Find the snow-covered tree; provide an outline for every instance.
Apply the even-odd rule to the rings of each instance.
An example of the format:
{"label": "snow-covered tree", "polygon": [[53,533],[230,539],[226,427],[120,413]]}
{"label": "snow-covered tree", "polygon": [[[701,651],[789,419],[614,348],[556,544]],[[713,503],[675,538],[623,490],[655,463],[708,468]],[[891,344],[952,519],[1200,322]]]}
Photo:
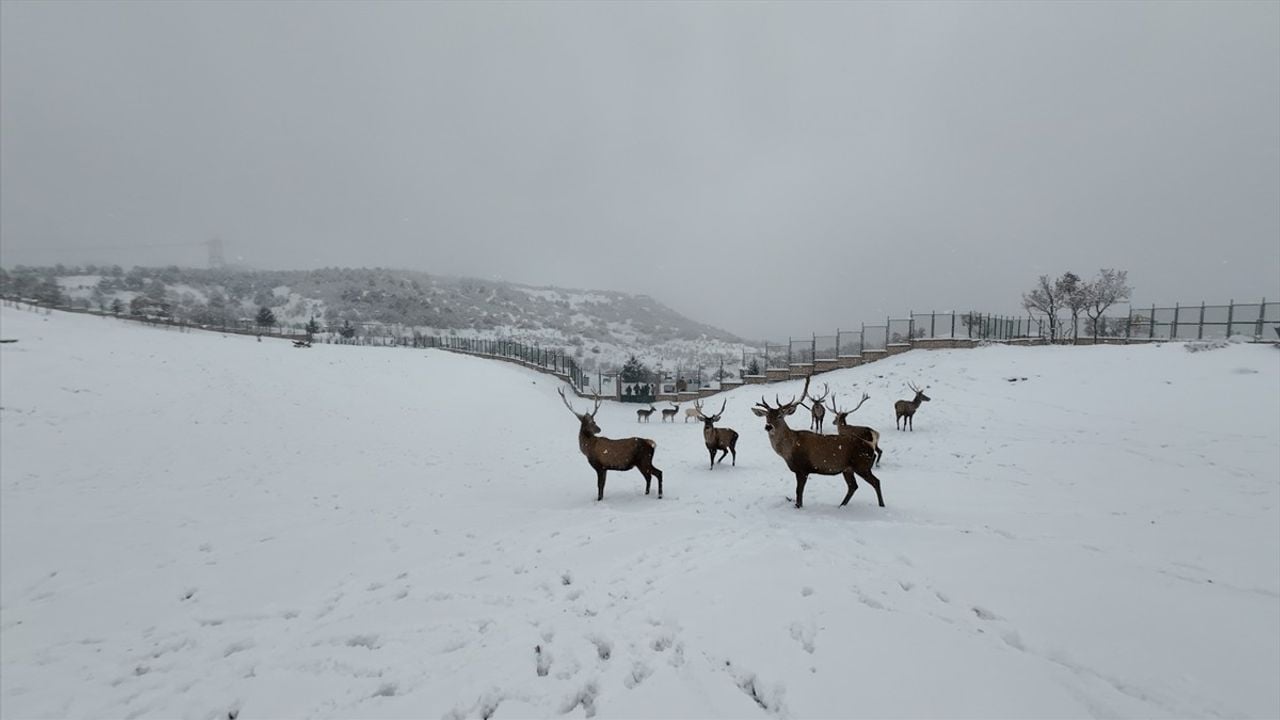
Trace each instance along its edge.
{"label": "snow-covered tree", "polygon": [[1104,268],[1099,271],[1098,277],[1086,284],[1084,310],[1089,318],[1093,337],[1098,338],[1099,320],[1109,308],[1119,302],[1130,299],[1132,289],[1127,282],[1127,271]]}

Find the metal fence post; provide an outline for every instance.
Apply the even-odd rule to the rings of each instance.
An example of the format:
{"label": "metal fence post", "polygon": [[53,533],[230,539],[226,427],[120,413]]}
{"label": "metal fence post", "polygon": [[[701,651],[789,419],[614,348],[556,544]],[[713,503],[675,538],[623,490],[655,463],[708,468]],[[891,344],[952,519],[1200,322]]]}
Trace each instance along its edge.
{"label": "metal fence post", "polygon": [[810,363],[816,367],[816,333],[811,333],[811,350]]}
{"label": "metal fence post", "polygon": [[1255,337],[1257,339],[1262,339],[1264,322],[1266,301],[1264,296],[1259,305],[1259,311],[1256,324]]}
{"label": "metal fence post", "polygon": [[841,330],[837,327],[836,338],[836,342],[835,346],[836,350],[836,357],[839,358],[841,354]]}
{"label": "metal fence post", "polygon": [[788,370],[792,363],[792,340],[789,335],[787,346],[787,364]]}
{"label": "metal fence post", "polygon": [[1171,330],[1170,340],[1175,340],[1177,337],[1177,330],[1179,322],[1180,308],[1180,304],[1175,302],[1175,313]]}
{"label": "metal fence post", "polygon": [[936,311],[931,311],[930,336],[931,339],[936,336]]}
{"label": "metal fence post", "polygon": [[1203,337],[1204,322],[1205,310],[1205,303],[1203,300],[1202,302],[1200,310],[1198,330],[1197,335],[1197,339],[1202,339]]}
{"label": "metal fence post", "polygon": [[1154,339],[1155,315],[1155,307],[1154,302],[1151,308],[1151,314],[1149,320],[1150,324],[1149,335],[1149,339]]}
{"label": "metal fence post", "polygon": [[1232,333],[1232,329],[1234,305],[1233,299],[1229,300],[1228,312],[1227,327],[1226,334],[1229,339]]}
{"label": "metal fence post", "polygon": [[955,338],[955,329],[956,315],[953,309],[951,316],[951,332],[950,334],[951,338]]}

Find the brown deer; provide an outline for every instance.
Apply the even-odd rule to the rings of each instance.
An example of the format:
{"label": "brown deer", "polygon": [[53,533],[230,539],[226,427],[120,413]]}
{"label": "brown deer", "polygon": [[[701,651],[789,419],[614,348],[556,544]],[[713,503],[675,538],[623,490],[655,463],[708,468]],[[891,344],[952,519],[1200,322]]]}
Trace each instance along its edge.
{"label": "brown deer", "polygon": [[824,392],[822,396],[817,398],[810,398],[812,405],[806,405],[803,401],[803,396],[800,405],[811,412],[811,429],[820,434],[823,432],[823,427],[826,409],[823,403],[830,391],[824,383]]}
{"label": "brown deer", "polygon": [[[915,396],[913,400],[900,400],[895,403],[895,414],[896,412],[895,425],[895,429],[905,430],[909,429],[913,431],[913,416],[918,409],[921,403],[931,400],[921,389],[916,387],[913,383],[909,383],[910,389],[915,392]],[[900,421],[902,426],[897,426]]]}
{"label": "brown deer", "polygon": [[649,422],[650,416],[657,410],[651,403],[647,409],[641,408],[636,411],[637,418],[637,422]]}
{"label": "brown deer", "polygon": [[[794,398],[789,403],[783,403],[775,396],[776,407],[770,407],[764,399],[752,408],[753,413],[765,419],[765,426],[772,448],[785,462],[796,478],[795,508],[802,508],[804,487],[810,474],[829,475],[843,475],[847,485],[847,492],[840,506],[846,506],[857,488],[856,477],[861,477],[875,489],[879,506],[884,507],[880,483],[871,470],[875,455],[870,444],[860,439],[842,435],[821,435],[813,432],[791,430],[784,419],[794,413],[799,404]],[[804,391],[806,396],[809,382],[807,378]]]}
{"label": "brown deer", "polygon": [[679,405],[671,402],[672,408],[662,408],[662,422],[674,422],[674,418],[679,410]]}
{"label": "brown deer", "polygon": [[610,439],[598,436],[600,429],[593,419],[601,404],[597,396],[593,412],[580,414],[576,412],[565,396],[563,388],[558,391],[565,405],[580,421],[580,429],[578,439],[580,450],[587,459],[590,466],[597,471],[598,501],[602,501],[607,471],[611,470],[626,471],[637,467],[646,480],[646,495],[650,494],[652,477],[656,477],[658,481],[658,499],[663,498],[663,472],[651,463],[657,446],[654,440],[643,438]]}
{"label": "brown deer", "polygon": [[855,426],[847,424],[847,416],[855,412],[869,399],[869,395],[864,392],[859,404],[851,410],[840,411],[837,406],[834,393],[832,396],[830,409],[834,417],[834,425],[838,434],[856,437],[870,443],[876,454],[875,466],[879,465],[882,452],[878,444],[880,433],[872,428],[865,426]]}
{"label": "brown deer", "polygon": [[718,461],[722,461],[725,455],[732,453],[732,464],[736,467],[736,443],[740,434],[729,428],[715,428],[714,424],[720,420],[727,403],[727,398],[722,404],[721,410],[714,415],[708,416],[703,413],[700,401],[695,401],[695,407],[699,418],[704,424],[704,441],[709,452],[711,463],[709,468],[713,470],[717,461],[715,457],[717,451],[722,451]]}

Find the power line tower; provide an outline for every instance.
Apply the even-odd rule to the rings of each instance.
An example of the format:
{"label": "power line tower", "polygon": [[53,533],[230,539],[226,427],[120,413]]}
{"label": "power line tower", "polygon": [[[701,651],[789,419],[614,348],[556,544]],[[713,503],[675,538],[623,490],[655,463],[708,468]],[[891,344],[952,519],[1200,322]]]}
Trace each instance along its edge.
{"label": "power line tower", "polygon": [[223,242],[220,237],[215,237],[205,242],[208,248],[208,264],[211,269],[220,269],[226,267]]}

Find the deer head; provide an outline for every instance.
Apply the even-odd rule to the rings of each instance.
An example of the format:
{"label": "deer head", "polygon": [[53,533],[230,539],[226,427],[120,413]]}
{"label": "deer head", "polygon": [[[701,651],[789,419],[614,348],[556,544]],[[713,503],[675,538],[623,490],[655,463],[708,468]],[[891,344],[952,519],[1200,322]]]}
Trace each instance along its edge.
{"label": "deer head", "polygon": [[699,420],[703,421],[706,429],[711,429],[715,422],[719,421],[727,404],[727,398],[722,404],[721,410],[714,415],[708,416],[703,411],[702,405],[700,401],[695,401],[695,408],[697,411],[697,416]]}
{"label": "deer head", "polygon": [[581,434],[593,437],[600,432],[599,426],[595,423],[594,416],[598,412],[601,400],[596,395],[594,407],[591,413],[578,413],[569,402],[562,387],[558,391],[566,407],[573,415],[579,419],[581,425],[580,430]]}
{"label": "deer head", "polygon": [[857,406],[849,410],[840,411],[836,402],[836,397],[833,393],[831,397],[831,403],[830,410],[833,414],[835,427],[847,426],[847,416],[855,412],[869,399],[869,395],[864,392],[860,401]]}
{"label": "deer head", "polygon": [[806,391],[802,398],[800,406],[809,410],[811,414],[811,429],[822,432],[823,423],[826,411],[826,409],[823,403],[830,391],[827,385],[824,383],[824,391],[822,396],[814,398],[809,398],[811,401],[811,405],[806,405],[803,401],[807,395],[807,381],[806,384]]}
{"label": "deer head", "polygon": [[914,383],[909,382],[908,386],[915,394],[915,398],[911,401],[918,406],[922,402],[931,400],[923,391],[921,388],[916,387]]}
{"label": "deer head", "polygon": [[763,396],[760,402],[752,407],[752,412],[756,415],[765,419],[764,429],[772,436],[779,428],[787,428],[785,417],[792,415],[800,404],[793,396],[792,400],[786,403],[782,403],[777,395],[775,395],[775,406],[770,406]]}

